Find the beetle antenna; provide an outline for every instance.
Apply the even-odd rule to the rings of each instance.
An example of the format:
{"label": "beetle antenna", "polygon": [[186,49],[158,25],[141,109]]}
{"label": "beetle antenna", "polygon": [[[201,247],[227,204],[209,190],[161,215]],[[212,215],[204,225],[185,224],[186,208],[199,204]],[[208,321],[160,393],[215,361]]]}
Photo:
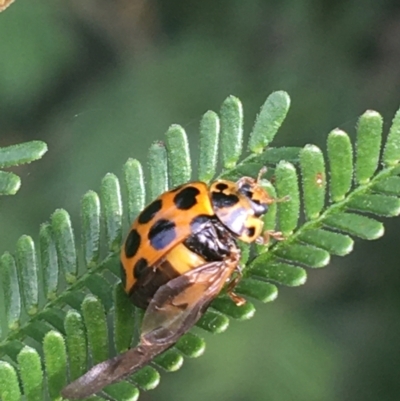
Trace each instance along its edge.
{"label": "beetle antenna", "polygon": [[256,182],[259,183],[262,177],[267,171],[267,167],[265,166],[263,166],[260,170],[257,177]]}

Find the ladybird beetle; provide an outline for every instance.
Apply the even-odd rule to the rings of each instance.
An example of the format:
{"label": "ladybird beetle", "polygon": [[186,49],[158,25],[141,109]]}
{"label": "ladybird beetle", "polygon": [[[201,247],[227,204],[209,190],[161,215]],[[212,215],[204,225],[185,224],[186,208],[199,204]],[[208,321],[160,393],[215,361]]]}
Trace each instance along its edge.
{"label": "ladybird beetle", "polygon": [[[264,243],[270,235],[280,240],[280,232],[268,232],[262,237],[263,222],[261,218],[267,211],[269,205],[275,201],[260,184],[260,177],[266,170],[262,169],[257,179],[244,177],[235,182],[219,179],[208,186],[203,182],[193,182],[182,185],[162,194],[145,208],[133,223],[121,250],[121,261],[122,283],[127,293],[135,305],[146,310],[143,320],[139,345],[113,358],[94,366],[87,373],[64,388],[62,395],[69,399],[84,398],[99,391],[105,386],[127,377],[147,364],[156,356],[171,346],[198,321],[210,303],[219,293],[228,280],[227,293],[238,306],[246,301],[232,291],[241,277],[239,268],[240,250],[236,241]],[[236,278],[230,278],[236,271]]]}

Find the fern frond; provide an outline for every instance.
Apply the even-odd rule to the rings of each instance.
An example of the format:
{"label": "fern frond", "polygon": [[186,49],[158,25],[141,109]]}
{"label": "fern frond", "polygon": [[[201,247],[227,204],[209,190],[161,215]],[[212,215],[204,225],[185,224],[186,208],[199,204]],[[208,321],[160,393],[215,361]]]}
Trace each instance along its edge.
{"label": "fern frond", "polygon": [[[18,400],[23,393],[27,400],[41,400],[46,390],[50,398],[57,398],[61,389],[68,381],[76,379],[94,364],[110,357],[108,350],[114,348],[113,354],[125,351],[137,340],[143,311],[134,308],[118,283],[119,271],[119,249],[122,237],[122,227],[132,221],[144,206],[146,197],[142,165],[137,160],[129,159],[123,167],[122,196],[118,177],[108,173],[101,182],[100,194],[90,190],[83,198],[81,208],[81,240],[76,240],[68,213],[63,210],[56,210],[49,221],[40,227],[38,252],[31,237],[24,236],[18,241],[15,254],[6,253],[0,258],[1,286],[3,291],[6,319],[0,323],[0,398],[11,401]],[[243,113],[240,101],[232,96],[225,100],[219,114],[209,110],[201,120],[198,177],[207,182],[216,176],[219,153],[223,170],[219,176],[234,179],[245,175],[256,176],[262,166],[267,165],[275,184],[264,182],[270,194],[288,200],[272,205],[265,218],[265,229],[279,229],[285,237],[285,241],[271,242],[268,247],[243,248],[244,277],[236,289],[239,294],[264,302],[274,301],[278,292],[277,284],[297,287],[306,281],[306,267],[318,268],[328,265],[331,255],[347,255],[353,248],[353,236],[374,240],[383,234],[383,224],[370,215],[392,216],[400,214],[400,113],[396,115],[384,148],[379,169],[382,138],[382,120],[377,112],[367,111],[358,123],[355,162],[350,137],[343,131],[335,130],[329,134],[327,144],[328,168],[322,151],[315,146],[274,148],[269,147],[289,109],[289,96],[283,92],[275,92],[265,102],[255,123],[247,144],[248,154],[239,163],[243,150]],[[150,176],[147,195],[149,201],[169,188],[190,180],[192,176],[192,166],[187,138],[182,126],[174,125],[167,131],[165,143],[157,141],[151,146],[148,157]],[[145,367],[126,381],[107,387],[103,393],[117,400],[139,398],[139,388],[147,390],[154,388],[160,380],[159,368],[169,371],[177,370],[182,365],[184,357],[196,357],[204,353],[205,341],[197,334],[187,332],[175,346],[156,358],[152,366]],[[256,309],[250,301],[238,308],[223,293],[211,305],[196,326],[213,333],[223,332],[228,326],[230,318],[249,319]]]}
{"label": "fern frond", "polygon": [[[279,176],[280,166],[289,164],[285,162],[279,164],[277,168],[277,185],[278,195],[286,194],[293,198],[286,204],[279,205],[281,229],[288,237],[286,241],[276,244],[270,251],[255,258],[248,269],[249,276],[258,276],[276,280],[279,284],[293,285],[292,281],[287,279],[287,270],[294,268],[298,272],[304,265],[310,267],[322,267],[329,263],[330,254],[343,256],[349,253],[353,248],[352,236],[370,240],[381,237],[384,231],[382,223],[374,219],[371,215],[390,217],[400,215],[399,189],[396,185],[398,178],[397,164],[400,155],[398,146],[400,117],[397,112],[385,146],[384,156],[390,154],[390,158],[383,157],[381,168],[377,173],[382,139],[382,119],[376,111],[368,111],[360,117],[358,124],[355,162],[353,166],[353,153],[350,139],[347,134],[339,130],[335,130],[328,136],[328,155],[331,168],[329,187],[331,203],[325,206],[326,191],[325,165],[323,156],[320,150],[310,144],[300,151],[300,166],[302,179],[303,203],[306,222],[297,228],[297,217],[300,211],[298,199],[299,187],[293,175],[291,179]],[[284,279],[280,279],[276,272],[271,276],[270,265],[285,267]]]}

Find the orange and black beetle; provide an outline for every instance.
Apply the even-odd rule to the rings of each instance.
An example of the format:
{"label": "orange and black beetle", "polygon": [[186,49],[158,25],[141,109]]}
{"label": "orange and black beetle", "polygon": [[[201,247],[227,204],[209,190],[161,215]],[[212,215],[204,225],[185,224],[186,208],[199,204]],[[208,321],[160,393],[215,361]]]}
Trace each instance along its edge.
{"label": "orange and black beetle", "polygon": [[[246,301],[232,292],[240,277],[239,259],[241,254],[236,241],[264,243],[266,237],[262,236],[263,222],[260,218],[268,211],[268,205],[276,201],[259,184],[262,169],[257,180],[246,176],[236,182],[217,180],[209,186],[202,182],[194,182],[183,185],[164,193],[146,207],[135,220],[121,250],[121,268],[123,285],[134,304],[146,310],[143,321],[139,346],[95,366],[63,390],[62,395],[70,399],[79,399],[100,391],[103,387],[130,375],[152,360],[157,355],[171,346],[198,321],[210,303],[218,294],[235,271],[239,274],[228,284],[227,293],[238,306]],[[279,233],[269,233],[274,235],[279,238]]]}

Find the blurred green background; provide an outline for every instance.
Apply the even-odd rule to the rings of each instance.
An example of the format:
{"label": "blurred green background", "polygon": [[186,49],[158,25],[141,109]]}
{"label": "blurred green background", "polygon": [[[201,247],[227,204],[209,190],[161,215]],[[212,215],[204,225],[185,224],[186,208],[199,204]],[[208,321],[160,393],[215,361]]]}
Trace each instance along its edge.
{"label": "blurred green background", "polygon": [[[119,174],[127,157],[134,157],[145,163],[147,150],[153,140],[160,140],[170,124],[179,123],[186,128],[195,151],[200,116],[209,109],[217,110],[229,93],[238,96],[244,104],[246,131],[250,129],[256,113],[268,94],[275,90],[286,90],[292,98],[292,108],[274,144],[297,145],[314,143],[325,149],[326,134],[338,126],[352,134],[359,115],[368,108],[378,110],[384,116],[386,130],[400,102],[400,3],[396,0],[282,0],[202,0],[113,0],[17,0],[0,18],[0,146],[41,138],[49,144],[49,151],[42,160],[16,170],[22,178],[22,188],[15,197],[2,198],[0,251],[13,250],[19,235],[28,234],[37,239],[39,226],[58,207],[67,209],[78,227],[80,198],[89,189],[98,190],[102,176],[109,171]],[[217,336],[206,335],[207,351],[201,359],[187,361],[183,369],[176,374],[163,374],[160,387],[142,395],[140,400],[268,400],[272,401],[355,400],[398,400],[400,396],[400,307],[399,219],[386,220],[386,236],[374,242],[356,241],[355,252],[345,258],[334,257],[327,269],[310,271],[307,285],[293,289],[282,288],[276,302],[258,306],[257,315],[248,323],[233,322],[227,333]]]}

